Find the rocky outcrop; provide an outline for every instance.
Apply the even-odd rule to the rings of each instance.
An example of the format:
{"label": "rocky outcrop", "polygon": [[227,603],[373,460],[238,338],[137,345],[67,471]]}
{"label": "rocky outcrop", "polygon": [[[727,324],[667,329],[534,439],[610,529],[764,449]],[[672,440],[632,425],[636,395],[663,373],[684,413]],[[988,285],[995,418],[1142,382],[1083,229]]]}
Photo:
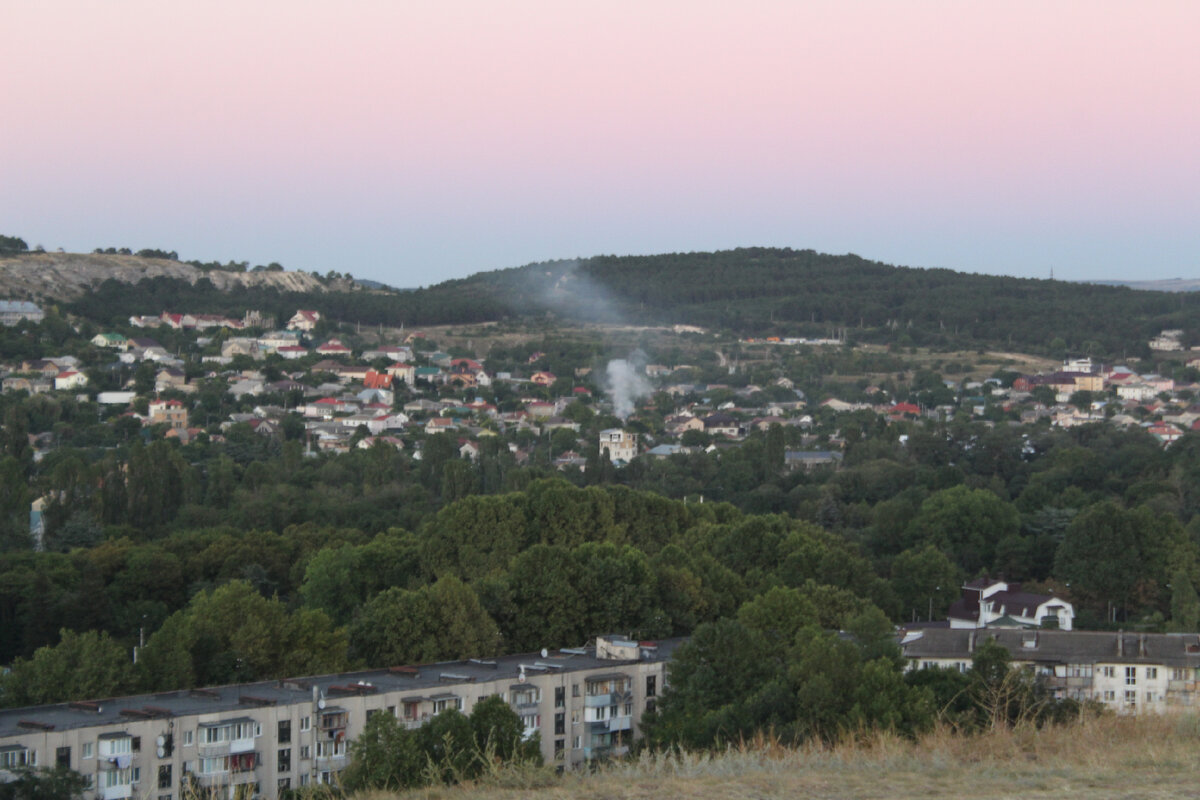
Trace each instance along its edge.
{"label": "rocky outcrop", "polygon": [[273,287],[283,291],[305,292],[346,291],[358,288],[354,282],[345,279],[325,280],[304,272],[254,272],[240,273],[215,270],[206,272],[188,264],[168,260],[119,255],[49,253],[33,253],[0,258],[0,297],[69,301],[109,279],[130,283],[161,276],[185,280],[193,284],[205,277],[222,291],[234,291],[243,287]]}

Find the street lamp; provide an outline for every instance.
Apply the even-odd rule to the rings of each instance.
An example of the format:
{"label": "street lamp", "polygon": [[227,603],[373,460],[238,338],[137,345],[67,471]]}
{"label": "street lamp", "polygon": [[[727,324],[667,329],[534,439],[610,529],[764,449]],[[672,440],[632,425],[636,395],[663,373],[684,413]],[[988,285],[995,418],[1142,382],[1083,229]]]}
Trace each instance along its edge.
{"label": "street lamp", "polygon": [[[929,598],[929,606],[928,617],[927,621],[932,622],[932,593]],[[935,592],[940,592],[940,586],[935,586]]]}

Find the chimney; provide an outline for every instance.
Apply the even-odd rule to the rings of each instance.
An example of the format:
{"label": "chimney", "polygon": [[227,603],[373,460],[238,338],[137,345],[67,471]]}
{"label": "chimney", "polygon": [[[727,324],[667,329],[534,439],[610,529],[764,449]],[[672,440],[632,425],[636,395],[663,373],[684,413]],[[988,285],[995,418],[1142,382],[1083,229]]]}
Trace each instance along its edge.
{"label": "chimney", "polygon": [[1123,630],[1119,630],[1117,638],[1117,657],[1124,657],[1123,634]]}
{"label": "chimney", "polygon": [[973,653],[975,648],[976,633],[976,629],[970,629],[968,637],[968,653]]}
{"label": "chimney", "polygon": [[1146,647],[1145,634],[1141,633],[1139,636],[1139,657],[1146,658]]}

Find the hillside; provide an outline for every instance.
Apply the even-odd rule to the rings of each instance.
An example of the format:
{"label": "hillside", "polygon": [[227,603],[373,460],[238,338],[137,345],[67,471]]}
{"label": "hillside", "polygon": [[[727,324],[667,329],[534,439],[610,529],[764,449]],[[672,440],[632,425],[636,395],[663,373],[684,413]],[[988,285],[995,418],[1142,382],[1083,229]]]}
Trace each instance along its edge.
{"label": "hillside", "polygon": [[[201,278],[207,278],[217,289],[228,292],[252,287],[304,293],[329,291],[326,282],[309,273],[299,272],[251,272],[239,273],[216,270],[204,271],[192,265],[176,261],[127,255],[54,253],[29,253],[0,257],[0,296],[11,298],[27,297],[40,300],[71,301],[111,279],[126,284],[134,284],[144,279],[163,278],[181,281],[194,286]],[[333,288],[349,288],[349,282],[337,281]]]}
{"label": "hillside", "polygon": [[976,737],[937,731],[914,742],[886,734],[874,735],[867,741],[826,748],[815,746],[794,750],[778,747],[750,747],[712,756],[696,754],[618,762],[592,773],[569,773],[560,777],[501,772],[477,784],[433,788],[397,794],[374,792],[354,796],[362,800],[437,798],[441,800],[552,800],[594,796],[611,800],[652,800],[663,797],[685,797],[700,800],[766,800],[770,798],[875,798],[890,800],[970,797],[974,799],[1087,797],[1094,799],[1195,797],[1196,791],[1192,774],[1196,761],[1197,729],[1193,718],[1123,718],[1105,717],[1059,728],[990,731]]}

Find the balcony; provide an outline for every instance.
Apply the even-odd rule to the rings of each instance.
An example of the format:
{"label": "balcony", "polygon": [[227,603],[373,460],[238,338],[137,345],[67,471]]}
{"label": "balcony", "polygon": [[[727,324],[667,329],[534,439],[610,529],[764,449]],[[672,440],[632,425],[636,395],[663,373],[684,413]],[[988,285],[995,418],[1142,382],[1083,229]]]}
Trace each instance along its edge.
{"label": "balcony", "polygon": [[609,731],[623,731],[632,729],[632,717],[628,716],[618,716],[603,720],[598,720],[588,721],[589,731],[597,733]]}
{"label": "balcony", "polygon": [[99,797],[103,800],[124,800],[127,798],[131,798],[133,793],[131,784],[120,784],[109,787],[104,787],[98,790]]}

